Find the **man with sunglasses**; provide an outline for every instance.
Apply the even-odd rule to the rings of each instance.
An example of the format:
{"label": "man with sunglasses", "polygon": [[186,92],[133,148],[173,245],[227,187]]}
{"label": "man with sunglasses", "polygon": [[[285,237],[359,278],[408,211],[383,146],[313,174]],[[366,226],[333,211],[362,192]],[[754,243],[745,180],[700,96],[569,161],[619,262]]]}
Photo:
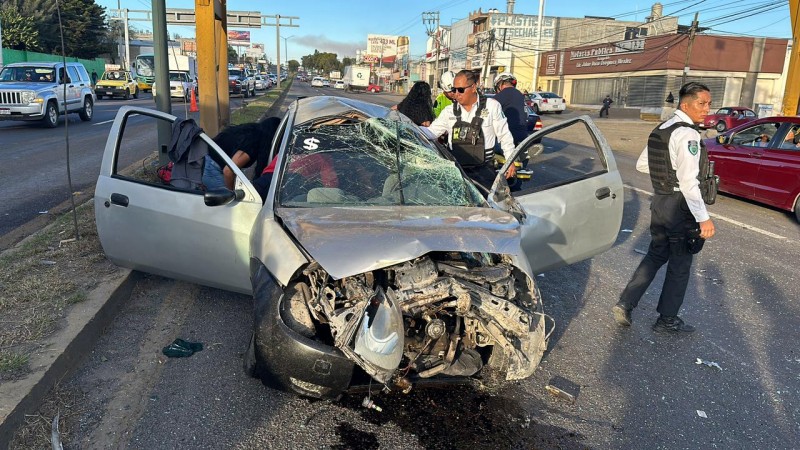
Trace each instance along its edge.
{"label": "man with sunglasses", "polygon": [[[448,142],[452,153],[469,177],[489,192],[496,176],[494,158],[495,143],[499,142],[504,156],[509,160],[514,150],[514,141],[501,105],[493,99],[483,97],[478,94],[478,74],[468,70],[461,70],[456,76],[453,82],[456,102],[450,107],[444,109],[428,128],[435,138],[448,132]],[[516,174],[516,169],[512,163],[505,175],[509,179]]]}

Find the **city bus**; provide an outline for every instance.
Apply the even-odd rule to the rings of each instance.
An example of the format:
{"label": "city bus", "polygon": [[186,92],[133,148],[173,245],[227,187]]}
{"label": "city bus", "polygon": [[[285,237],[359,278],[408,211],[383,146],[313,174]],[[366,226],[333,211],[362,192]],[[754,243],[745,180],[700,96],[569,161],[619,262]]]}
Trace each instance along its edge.
{"label": "city bus", "polygon": [[155,82],[155,71],[154,54],[141,54],[135,58],[134,69],[135,67],[135,76],[139,89],[143,91],[151,91],[153,83]]}

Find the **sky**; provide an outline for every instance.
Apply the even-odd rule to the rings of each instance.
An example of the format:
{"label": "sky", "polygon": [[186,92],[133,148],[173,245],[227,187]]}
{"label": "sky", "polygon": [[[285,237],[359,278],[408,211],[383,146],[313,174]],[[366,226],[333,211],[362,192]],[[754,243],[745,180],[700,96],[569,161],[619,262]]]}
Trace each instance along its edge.
{"label": "sky", "polygon": [[[355,57],[356,49],[366,49],[367,34],[405,35],[410,37],[410,51],[412,58],[425,54],[426,29],[422,19],[422,12],[440,11],[440,25],[449,25],[467,17],[471,12],[496,8],[502,12],[507,10],[506,0],[404,0],[400,1],[362,0],[311,0],[277,1],[227,0],[228,11],[259,11],[263,15],[295,16],[296,28],[281,27],[281,48],[281,60],[299,59],[315,51],[336,53],[340,60],[344,57]],[[690,25],[695,14],[699,13],[699,27],[712,27],[706,34],[718,34],[791,38],[788,2],[783,0],[662,0],[664,15],[678,16],[680,25]],[[545,0],[544,16],[567,17],[601,16],[628,21],[642,21],[650,14],[653,1],[629,0]],[[274,26],[259,29],[229,28],[251,32],[251,42],[265,44],[265,52],[270,59],[274,59],[276,51],[276,30]],[[95,0],[99,4],[109,9],[116,9],[117,5],[132,10],[151,10],[151,0]],[[515,0],[514,14],[538,15],[539,0]],[[195,37],[194,27],[167,25],[170,36],[176,33],[184,37]],[[195,0],[166,0],[167,8],[194,8]],[[132,21],[131,26],[145,30],[152,30],[152,23]]]}

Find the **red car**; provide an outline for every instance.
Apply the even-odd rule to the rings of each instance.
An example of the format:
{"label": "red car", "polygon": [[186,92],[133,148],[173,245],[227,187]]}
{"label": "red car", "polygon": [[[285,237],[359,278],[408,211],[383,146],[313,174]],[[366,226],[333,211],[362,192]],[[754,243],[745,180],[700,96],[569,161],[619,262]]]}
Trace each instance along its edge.
{"label": "red car", "polygon": [[382,91],[382,87],[379,85],[374,84],[370,83],[367,88],[367,92],[376,93],[378,93]]}
{"label": "red car", "polygon": [[705,140],[708,150],[710,160],[715,162],[715,174],[720,177],[720,191],[736,195],[785,210],[793,212],[800,222],[800,139],[800,117],[794,117],[773,117],[757,119],[733,129],[716,137]]}
{"label": "red car", "polygon": [[716,113],[707,115],[704,120],[703,127],[708,128],[715,128],[718,132],[722,132],[728,129],[734,128],[738,126],[751,121],[757,119],[756,113],[751,109],[743,107],[724,107],[719,109]]}

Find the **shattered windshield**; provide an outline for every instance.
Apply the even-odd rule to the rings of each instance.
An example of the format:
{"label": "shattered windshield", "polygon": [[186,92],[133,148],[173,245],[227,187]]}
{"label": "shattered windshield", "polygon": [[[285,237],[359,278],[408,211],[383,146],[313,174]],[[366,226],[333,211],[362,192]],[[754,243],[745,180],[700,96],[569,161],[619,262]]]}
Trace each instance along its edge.
{"label": "shattered windshield", "polygon": [[406,205],[445,206],[476,206],[483,204],[483,198],[474,186],[466,180],[454,162],[447,159],[409,123],[381,118],[360,119],[356,117],[336,116],[316,120],[295,127],[283,163],[279,201],[281,205],[306,207],[327,206]]}

